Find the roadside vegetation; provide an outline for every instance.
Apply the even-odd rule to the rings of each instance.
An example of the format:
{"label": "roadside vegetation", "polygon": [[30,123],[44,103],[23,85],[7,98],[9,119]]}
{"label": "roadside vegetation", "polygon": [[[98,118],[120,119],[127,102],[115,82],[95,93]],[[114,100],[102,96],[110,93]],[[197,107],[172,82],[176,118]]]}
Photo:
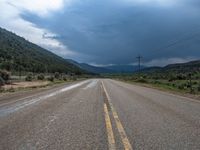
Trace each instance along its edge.
{"label": "roadside vegetation", "polygon": [[153,87],[165,90],[187,94],[200,95],[200,71],[195,71],[186,73],[166,72],[157,72],[147,73],[141,72],[143,73],[126,74],[108,75],[106,76],[108,77],[124,81],[136,84],[139,84],[144,86]]}
{"label": "roadside vegetation", "polygon": [[85,78],[90,78],[90,75],[77,75],[73,73],[67,73],[69,74],[56,72],[54,73],[45,73],[47,74],[41,73],[24,73],[20,76],[12,73],[5,70],[0,70],[0,93],[11,92],[15,92],[15,91],[31,89],[40,88],[62,83],[71,82],[78,80],[87,79]]}

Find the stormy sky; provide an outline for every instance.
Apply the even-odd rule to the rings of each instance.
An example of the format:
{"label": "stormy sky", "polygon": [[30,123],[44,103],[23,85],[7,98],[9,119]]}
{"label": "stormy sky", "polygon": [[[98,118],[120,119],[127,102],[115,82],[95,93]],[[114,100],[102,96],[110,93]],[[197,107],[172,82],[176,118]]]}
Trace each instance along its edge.
{"label": "stormy sky", "polygon": [[154,66],[162,66],[171,63],[184,62],[200,58],[200,0],[0,0],[0,7],[1,12],[0,19],[0,26],[9,30],[53,52],[62,57],[67,58],[74,59],[80,62],[84,62],[100,66],[116,64],[135,64],[137,55],[143,55],[143,65]]}

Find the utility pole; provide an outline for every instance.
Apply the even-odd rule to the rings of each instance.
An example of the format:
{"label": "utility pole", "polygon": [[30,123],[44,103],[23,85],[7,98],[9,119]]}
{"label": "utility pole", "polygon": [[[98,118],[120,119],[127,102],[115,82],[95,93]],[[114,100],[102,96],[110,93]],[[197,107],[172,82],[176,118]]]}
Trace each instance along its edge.
{"label": "utility pole", "polygon": [[21,82],[22,77],[21,79],[22,73],[22,57],[20,55],[19,60],[19,76]]}
{"label": "utility pole", "polygon": [[138,60],[138,65],[139,71],[138,69],[140,75],[141,66],[141,62],[142,56],[140,55],[137,57],[136,57]]}
{"label": "utility pole", "polygon": [[191,95],[194,91],[193,92],[192,81],[192,73],[189,73],[188,77],[189,75],[189,79],[190,91]]}

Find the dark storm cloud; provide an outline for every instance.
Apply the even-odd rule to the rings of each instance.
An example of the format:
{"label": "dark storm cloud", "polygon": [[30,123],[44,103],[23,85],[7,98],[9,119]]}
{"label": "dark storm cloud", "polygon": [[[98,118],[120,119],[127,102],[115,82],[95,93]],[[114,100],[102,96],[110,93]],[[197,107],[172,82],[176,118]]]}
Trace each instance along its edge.
{"label": "dark storm cloud", "polygon": [[[87,1],[76,3],[60,12],[58,12],[47,18],[39,18],[36,16],[29,14],[22,14],[23,18],[34,23],[38,26],[49,30],[58,35],[52,38],[56,38],[72,50],[80,54],[80,57],[76,56],[76,59],[87,62],[91,62],[99,64],[126,64],[134,62],[137,55],[140,54],[144,56],[146,62],[156,59],[183,58],[200,58],[200,2],[197,0],[188,0],[182,1],[178,0],[175,4],[165,6],[157,4],[154,0],[149,0],[149,3],[136,4],[133,0],[128,2],[124,2],[111,0],[95,0],[97,1],[87,0]],[[81,56],[86,55],[85,60]]]}

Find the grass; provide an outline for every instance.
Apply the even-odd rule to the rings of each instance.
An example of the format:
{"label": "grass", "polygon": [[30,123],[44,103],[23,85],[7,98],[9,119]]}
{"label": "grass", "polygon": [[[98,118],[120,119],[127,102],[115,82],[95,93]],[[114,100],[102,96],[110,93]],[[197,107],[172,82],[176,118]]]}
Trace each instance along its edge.
{"label": "grass", "polygon": [[163,91],[167,91],[180,94],[187,94],[200,96],[200,81],[196,80],[194,80],[192,81],[193,85],[192,87],[193,91],[191,93],[191,89],[192,88],[188,87],[188,80],[176,80],[172,82],[170,82],[167,80],[162,80],[144,79],[139,79],[134,80],[132,79],[126,80],[120,79],[120,80],[133,84],[141,85],[146,87],[155,88]]}

